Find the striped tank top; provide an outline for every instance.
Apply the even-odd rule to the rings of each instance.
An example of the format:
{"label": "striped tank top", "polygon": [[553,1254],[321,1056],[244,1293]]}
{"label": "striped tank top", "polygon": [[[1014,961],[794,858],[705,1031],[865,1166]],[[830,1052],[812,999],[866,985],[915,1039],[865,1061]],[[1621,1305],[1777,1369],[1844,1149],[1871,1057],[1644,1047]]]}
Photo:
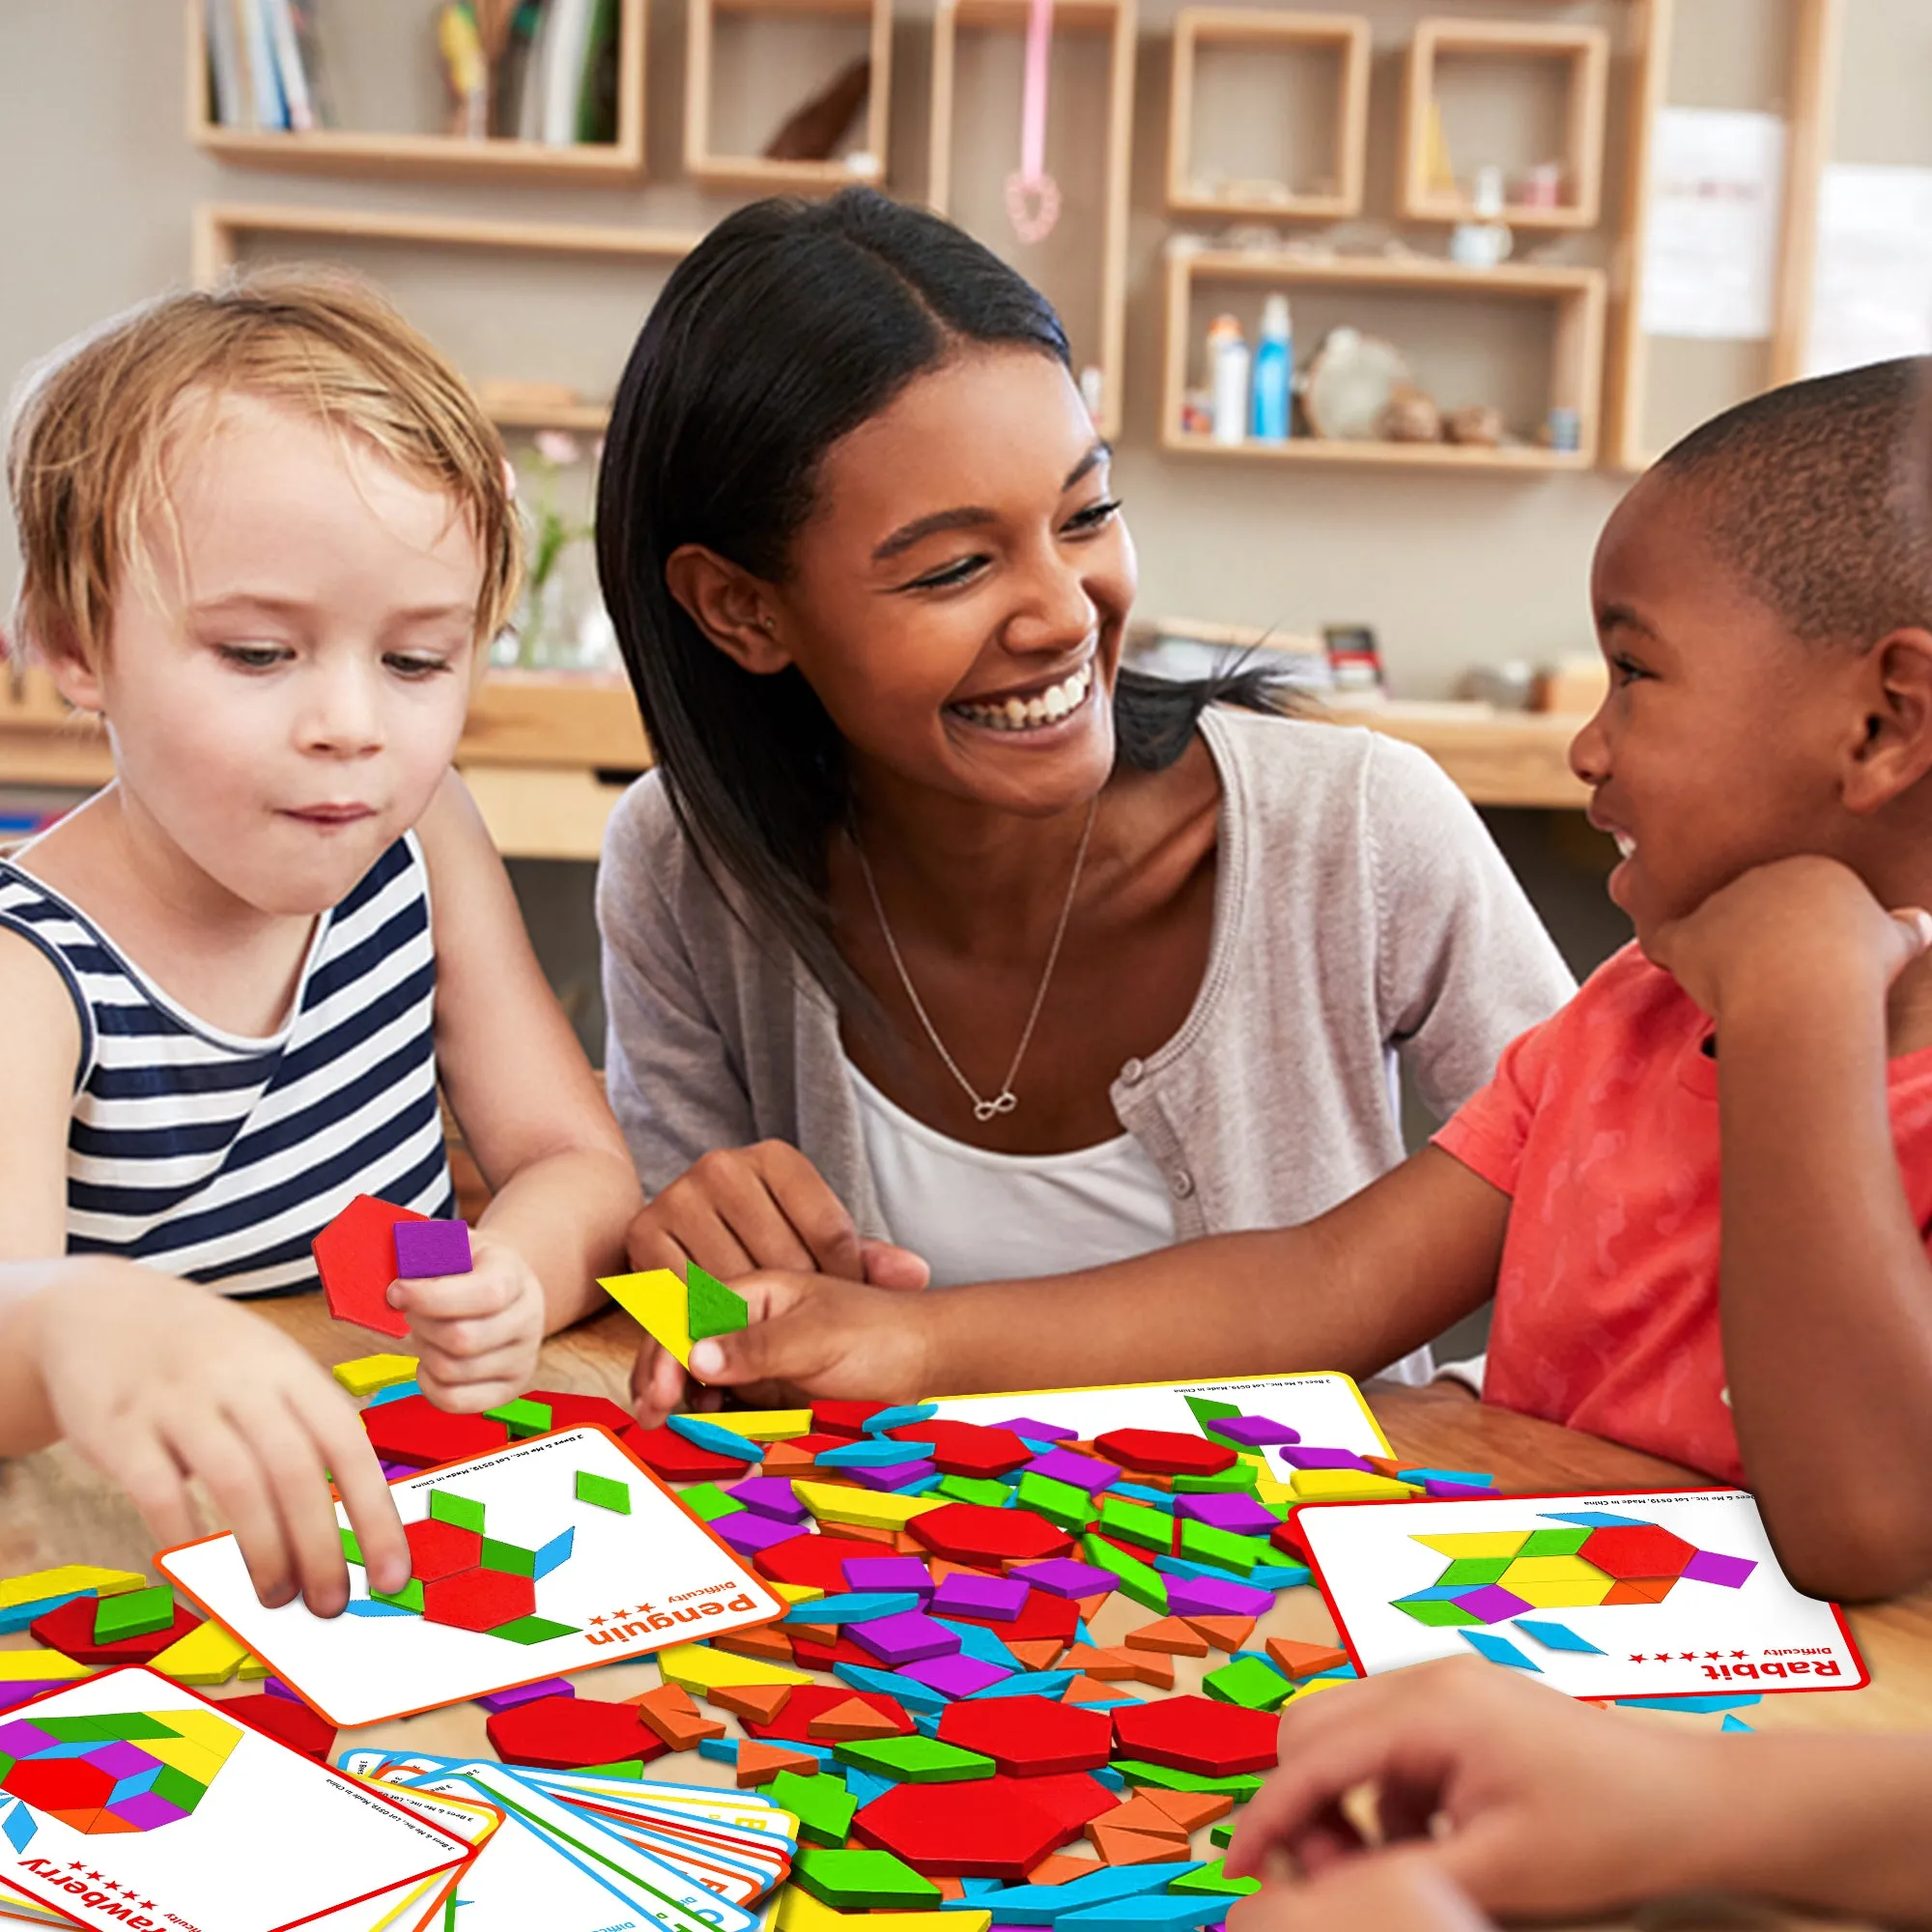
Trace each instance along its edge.
{"label": "striped tank top", "polygon": [[115,1254],[239,1295],[316,1286],[310,1241],[359,1192],[440,1217],[454,1213],[454,1197],[440,1117],[433,1032],[435,975],[426,864],[412,833],[390,846],[345,899],[320,920],[283,1029],[269,1038],[231,1036],[202,1023],[160,991],[82,912],[25,870],[31,848],[0,864],[0,925],[28,939],[59,969],[75,1002],[82,1038],[67,1151],[67,1252]]}

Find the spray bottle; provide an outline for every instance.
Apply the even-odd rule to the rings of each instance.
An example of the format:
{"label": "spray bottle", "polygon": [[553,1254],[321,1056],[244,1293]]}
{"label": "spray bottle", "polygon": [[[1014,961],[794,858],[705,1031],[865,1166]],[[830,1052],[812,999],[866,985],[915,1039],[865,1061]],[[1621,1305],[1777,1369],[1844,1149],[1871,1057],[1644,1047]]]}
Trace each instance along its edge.
{"label": "spray bottle", "polygon": [[1207,335],[1212,403],[1212,438],[1217,443],[1238,445],[1244,441],[1247,428],[1250,353],[1237,319],[1230,313],[1216,317]]}
{"label": "spray bottle", "polygon": [[1251,434],[1258,441],[1284,442],[1291,436],[1291,403],[1293,365],[1292,321],[1287,297],[1275,292],[1264,300],[1254,360]]}

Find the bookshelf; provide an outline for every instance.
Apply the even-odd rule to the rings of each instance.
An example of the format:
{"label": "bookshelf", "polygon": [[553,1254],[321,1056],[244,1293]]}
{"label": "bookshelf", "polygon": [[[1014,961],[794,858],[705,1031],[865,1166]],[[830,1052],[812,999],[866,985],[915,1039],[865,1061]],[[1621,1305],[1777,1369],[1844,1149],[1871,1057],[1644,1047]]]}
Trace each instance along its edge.
{"label": "bookshelf", "polygon": [[[1596,462],[1606,278],[1592,268],[1512,264],[1477,270],[1433,258],[1323,258],[1296,253],[1171,247],[1167,267],[1167,322],[1159,445],[1171,453],[1294,466],[1339,465],[1467,473],[1528,474],[1585,470]],[[1418,316],[1418,334],[1433,303],[1439,330],[1450,318],[1448,303],[1491,313],[1458,318],[1458,334],[1491,330],[1490,314],[1501,311],[1497,360],[1513,365],[1521,358],[1521,321],[1540,327],[1548,384],[1535,408],[1575,410],[1581,432],[1577,449],[1554,449],[1528,442],[1494,447],[1294,436],[1286,441],[1226,444],[1182,425],[1190,355],[1203,338],[1197,316],[1197,295],[1208,287],[1277,290],[1289,296],[1298,313],[1337,295],[1348,298],[1348,313],[1363,313],[1372,302]],[[1369,325],[1387,334],[1376,314]]]}
{"label": "bookshelf", "polygon": [[[1135,0],[1058,0],[1053,20],[1055,38],[1049,163],[1066,200],[1053,244],[1089,231],[1097,238],[1097,261],[1077,270],[1081,284],[1070,299],[1040,261],[1029,255],[1015,263],[1068,315],[1076,366],[1093,366],[1099,371],[1100,395],[1095,423],[1104,437],[1118,437],[1122,417],[1128,215],[1137,23]],[[1003,245],[1004,220],[998,202],[1003,168],[972,212],[965,209],[964,184],[954,174],[962,72],[961,37],[982,34],[1019,43],[1029,15],[1026,0],[937,0],[933,18],[927,205],[994,245]],[[1076,42],[1099,38],[1102,58],[1086,65],[1099,83],[1086,110],[1100,133],[1092,149],[1064,131],[1077,122],[1065,104]],[[1076,183],[1063,171],[1062,158],[1075,159],[1074,150],[1099,154],[1095,178]],[[1016,128],[1000,149],[1016,164],[1020,147]],[[969,128],[985,144],[986,127]],[[1005,91],[1017,103],[1017,83]]]}
{"label": "bookshelf", "polygon": [[[404,177],[563,185],[626,185],[640,180],[644,172],[645,65],[648,0],[617,0],[617,128],[614,142],[554,146],[537,141],[500,137],[473,139],[448,134],[362,131],[338,128],[306,131],[262,131],[223,126],[214,117],[210,85],[206,0],[183,0],[186,28],[186,124],[193,145],[227,164],[283,172],[375,179]],[[430,32],[428,13],[396,6],[423,33]]]}
{"label": "bookshelf", "polygon": [[1559,143],[1565,173],[1561,204],[1544,207],[1507,200],[1501,218],[1521,230],[1588,230],[1600,223],[1609,56],[1609,35],[1601,28],[1531,21],[1429,18],[1417,23],[1407,57],[1398,210],[1407,220],[1451,223],[1472,220],[1477,213],[1463,188],[1447,191],[1431,181],[1431,129],[1444,122],[1446,71],[1458,62],[1520,69],[1522,83],[1531,85],[1542,71],[1552,71],[1562,89]]}
{"label": "bookshelf", "polygon": [[[781,193],[829,194],[855,184],[882,185],[889,137],[893,29],[893,0],[688,0],[685,122],[685,168],[691,179],[706,186],[764,195]],[[715,143],[720,18],[763,18],[793,32],[804,26],[852,24],[860,30],[855,42],[869,62],[863,139],[851,155],[818,159],[771,158],[762,155],[718,152]]]}
{"label": "bookshelf", "polygon": [[[1337,220],[1359,214],[1363,198],[1372,47],[1370,22],[1363,16],[1307,14],[1236,7],[1183,7],[1175,16],[1171,73],[1166,206],[1171,213],[1228,218]],[[1326,188],[1295,189],[1293,165],[1284,167],[1278,192],[1262,194],[1236,182],[1223,191],[1205,191],[1199,180],[1196,132],[1205,57],[1218,50],[1278,59],[1289,71],[1274,76],[1284,120],[1291,121],[1305,97],[1328,97],[1318,111],[1327,132]],[[1260,60],[1246,64],[1260,80]]]}
{"label": "bookshelf", "polygon": [[[360,210],[329,210],[292,205],[204,204],[195,213],[191,269],[197,285],[207,286],[236,265],[247,240],[264,236],[318,244],[378,242],[418,248],[454,248],[613,262],[675,265],[701,240],[699,232],[541,222],[516,222]],[[540,406],[520,404],[489,410],[499,427],[519,430],[564,429],[594,434],[603,430],[609,411],[600,403],[562,402]]]}

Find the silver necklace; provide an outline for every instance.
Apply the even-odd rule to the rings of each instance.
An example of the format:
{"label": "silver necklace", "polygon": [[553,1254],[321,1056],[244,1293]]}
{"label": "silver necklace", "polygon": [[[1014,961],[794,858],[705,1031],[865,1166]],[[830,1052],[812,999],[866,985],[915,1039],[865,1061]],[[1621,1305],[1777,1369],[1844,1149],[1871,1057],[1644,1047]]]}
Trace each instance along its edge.
{"label": "silver necklace", "polygon": [[901,984],[933,1048],[971,1102],[976,1121],[983,1122],[1014,1111],[1019,1102],[1011,1087],[1032,1039],[1062,949],[1097,810],[1097,793],[1091,806],[1082,833],[1071,876],[1038,987],[1022,1034],[998,1094],[987,1099],[975,1089],[942,1040],[915,988],[884,909],[868,858],[854,827],[853,840],[880,928]]}

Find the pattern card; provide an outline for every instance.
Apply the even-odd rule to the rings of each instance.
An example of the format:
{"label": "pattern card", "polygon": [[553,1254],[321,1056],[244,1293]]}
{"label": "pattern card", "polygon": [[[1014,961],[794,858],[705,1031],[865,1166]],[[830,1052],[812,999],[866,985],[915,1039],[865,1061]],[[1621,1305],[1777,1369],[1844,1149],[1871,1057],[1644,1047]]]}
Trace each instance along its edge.
{"label": "pattern card", "polygon": [[1736,1490],[1606,1495],[1518,1496],[1493,1500],[1305,1505],[1294,1516],[1351,1659],[1365,1676],[1471,1651],[1580,1697],[1680,1696],[1861,1688],[1869,1679],[1837,1606],[1799,1595],[1777,1565],[1752,1497]]}
{"label": "pattern card", "polygon": [[462,1838],[355,1779],[327,1770],[150,1670],[132,1667],[101,1674],[0,1718],[0,1879],[42,1904],[55,1906],[83,1924],[111,1923],[129,1932],[274,1932],[409,1887],[457,1866],[471,1850]]}
{"label": "pattern card", "polygon": [[[1137,1384],[939,1399],[937,1417],[988,1426],[1031,1420],[1049,1423],[1088,1440],[1118,1429],[1160,1430],[1195,1435],[1220,1419],[1268,1417],[1283,1425],[1293,1444],[1319,1445],[1363,1457],[1390,1457],[1393,1453],[1352,1378],[1331,1372],[1213,1382]],[[1278,1481],[1289,1481],[1298,1465],[1284,1457],[1282,1443],[1254,1443]]]}
{"label": "pattern card", "polygon": [[375,1599],[340,1509],[353,1583],[349,1611],[337,1619],[318,1619],[299,1602],[270,1610],[260,1605],[232,1535],[208,1539],[157,1556],[158,1566],[339,1727],[361,1726],[595,1665],[642,1657],[673,1644],[772,1622],[787,1606],[604,1429],[582,1428],[532,1439],[392,1485],[414,1552],[414,1577],[396,1598]]}

